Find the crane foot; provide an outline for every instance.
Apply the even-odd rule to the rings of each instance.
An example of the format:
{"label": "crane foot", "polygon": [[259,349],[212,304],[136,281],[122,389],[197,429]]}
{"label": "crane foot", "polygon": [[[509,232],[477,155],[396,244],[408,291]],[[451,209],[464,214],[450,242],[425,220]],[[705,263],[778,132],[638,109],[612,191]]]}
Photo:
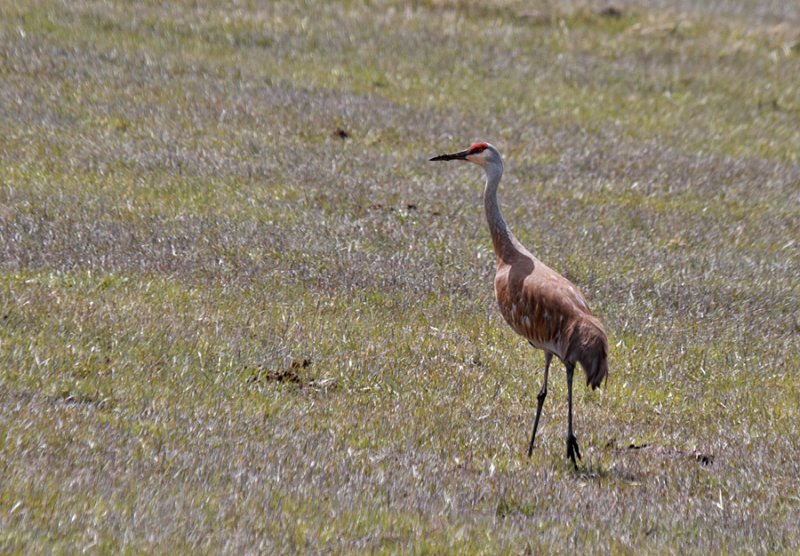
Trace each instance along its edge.
{"label": "crane foot", "polygon": [[577,470],[576,455],[577,459],[581,459],[581,455],[575,435],[570,434],[567,438],[567,456],[572,462]]}

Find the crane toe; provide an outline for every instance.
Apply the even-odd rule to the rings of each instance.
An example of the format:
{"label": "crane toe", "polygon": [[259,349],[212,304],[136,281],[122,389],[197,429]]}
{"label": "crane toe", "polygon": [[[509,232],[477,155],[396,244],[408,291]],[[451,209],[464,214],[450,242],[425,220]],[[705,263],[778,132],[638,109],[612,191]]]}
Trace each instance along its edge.
{"label": "crane toe", "polygon": [[567,456],[572,462],[577,470],[576,455],[577,459],[581,459],[581,455],[577,441],[574,435],[568,435],[567,440]]}

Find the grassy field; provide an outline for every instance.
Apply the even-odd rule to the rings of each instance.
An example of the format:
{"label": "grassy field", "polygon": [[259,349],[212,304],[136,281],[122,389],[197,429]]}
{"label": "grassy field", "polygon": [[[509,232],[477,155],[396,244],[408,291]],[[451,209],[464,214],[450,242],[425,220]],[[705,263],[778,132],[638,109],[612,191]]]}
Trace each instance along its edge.
{"label": "grassy field", "polygon": [[[530,1],[156,2],[20,1],[0,2],[0,553],[6,553],[506,553],[797,553],[800,543],[800,7],[797,2],[631,0],[617,4]],[[565,458],[566,394],[563,366],[556,365],[533,458],[525,456],[544,359],[502,321],[493,301],[493,254],[482,211],[479,169],[426,162],[478,140],[492,141],[507,158],[500,205],[515,235],[543,260],[579,285],[610,333],[610,379],[595,393],[576,380],[576,432],[584,458],[577,472]]]}

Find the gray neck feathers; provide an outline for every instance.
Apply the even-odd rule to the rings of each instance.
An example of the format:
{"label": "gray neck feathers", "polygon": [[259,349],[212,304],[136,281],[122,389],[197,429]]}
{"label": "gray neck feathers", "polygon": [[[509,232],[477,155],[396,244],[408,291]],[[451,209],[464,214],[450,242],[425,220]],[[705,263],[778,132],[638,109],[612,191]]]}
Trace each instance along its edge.
{"label": "gray neck feathers", "polygon": [[484,193],[484,203],[486,216],[494,247],[495,252],[498,258],[505,259],[511,255],[516,250],[513,244],[512,235],[500,212],[497,200],[497,189],[503,173],[503,165],[501,160],[497,162],[491,162],[485,166],[486,182]]}

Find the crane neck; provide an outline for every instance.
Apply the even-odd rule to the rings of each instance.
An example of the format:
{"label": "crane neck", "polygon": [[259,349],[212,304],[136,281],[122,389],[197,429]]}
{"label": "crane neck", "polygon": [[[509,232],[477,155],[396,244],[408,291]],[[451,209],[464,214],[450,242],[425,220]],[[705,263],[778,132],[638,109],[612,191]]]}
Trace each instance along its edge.
{"label": "crane neck", "polygon": [[503,173],[503,165],[501,161],[495,163],[487,164],[484,168],[486,175],[486,182],[484,192],[484,204],[487,221],[497,259],[510,262],[518,251],[515,238],[510,231],[500,212],[497,199],[497,189]]}

